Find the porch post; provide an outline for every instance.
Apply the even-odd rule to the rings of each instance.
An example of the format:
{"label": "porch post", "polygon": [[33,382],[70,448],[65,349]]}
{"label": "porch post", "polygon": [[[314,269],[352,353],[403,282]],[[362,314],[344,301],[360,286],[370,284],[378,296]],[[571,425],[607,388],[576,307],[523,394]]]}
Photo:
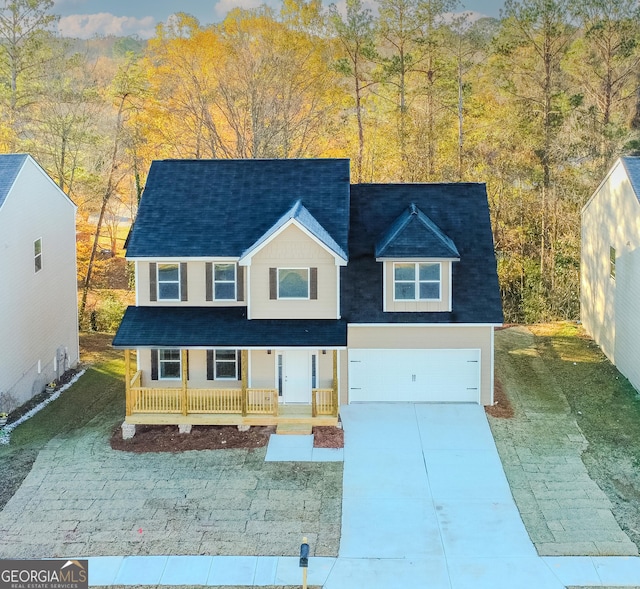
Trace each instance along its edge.
{"label": "porch post", "polygon": [[333,385],[332,394],[333,416],[336,417],[338,416],[339,403],[338,386],[338,350],[334,348],[333,353]]}
{"label": "porch post", "polygon": [[181,359],[182,393],[182,412],[183,416],[186,416],[188,412],[187,385],[188,379],[187,367],[188,359],[188,351],[185,349],[181,349]]}
{"label": "porch post", "polygon": [[131,358],[130,349],[125,349],[124,353],[125,365],[125,378],[126,400],[126,408],[125,415],[130,416],[132,412],[131,387],[131,381],[130,364]]}
{"label": "porch post", "polygon": [[247,407],[248,401],[247,397],[248,393],[247,391],[248,385],[248,350],[244,349],[241,352],[241,368],[242,390],[242,416],[247,416]]}

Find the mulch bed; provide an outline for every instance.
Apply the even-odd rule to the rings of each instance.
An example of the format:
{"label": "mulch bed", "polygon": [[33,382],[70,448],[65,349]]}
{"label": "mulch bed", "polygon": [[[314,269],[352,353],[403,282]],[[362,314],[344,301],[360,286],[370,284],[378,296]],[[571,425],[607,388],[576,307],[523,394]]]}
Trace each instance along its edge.
{"label": "mulch bed", "polygon": [[344,430],[338,427],[326,426],[318,426],[313,428],[314,440],[314,447],[319,448],[344,448]]}
{"label": "mulch bed", "polygon": [[[250,449],[267,446],[271,433],[275,433],[275,426],[252,426],[247,432],[240,432],[236,426],[193,426],[191,434],[179,434],[177,425],[136,425],[136,435],[130,440],[123,440],[120,427],[115,428],[110,439],[110,445],[115,450],[139,453],[152,452],[182,452],[192,450],[227,449],[239,448]],[[344,431],[336,427],[313,427],[314,447],[323,448],[342,448],[344,444]]]}
{"label": "mulch bed", "polygon": [[486,413],[492,417],[509,419],[514,417],[514,411],[512,405],[507,396],[501,381],[495,376],[494,401],[494,405],[485,407]]}

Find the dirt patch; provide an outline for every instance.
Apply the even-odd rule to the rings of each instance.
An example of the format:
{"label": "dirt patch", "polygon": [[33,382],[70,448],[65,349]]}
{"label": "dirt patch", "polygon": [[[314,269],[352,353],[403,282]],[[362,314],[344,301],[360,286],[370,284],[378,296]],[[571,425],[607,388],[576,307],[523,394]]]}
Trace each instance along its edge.
{"label": "dirt patch", "polygon": [[314,440],[314,447],[319,448],[344,448],[344,430],[338,427],[324,426],[318,426],[313,428]]}
{"label": "dirt patch", "polygon": [[152,452],[181,452],[193,450],[203,450],[239,448],[249,449],[263,447],[267,445],[270,435],[275,432],[275,426],[254,426],[245,432],[240,432],[236,426],[193,426],[191,434],[180,434],[176,425],[137,425],[135,437],[123,441],[120,427],[115,428],[110,439],[110,445],[115,450],[139,453]]}
{"label": "dirt patch", "polygon": [[485,407],[486,413],[493,417],[509,419],[514,417],[514,412],[513,407],[506,393],[502,383],[499,378],[495,377],[494,396],[494,405]]}

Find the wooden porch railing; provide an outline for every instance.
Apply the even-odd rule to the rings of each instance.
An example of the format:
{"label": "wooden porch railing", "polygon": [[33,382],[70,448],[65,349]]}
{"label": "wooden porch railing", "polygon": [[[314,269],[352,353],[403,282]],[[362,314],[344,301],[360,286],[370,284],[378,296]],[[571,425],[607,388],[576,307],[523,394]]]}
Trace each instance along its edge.
{"label": "wooden porch railing", "polygon": [[333,389],[312,389],[312,416],[315,417],[319,415],[334,415],[333,394]]}
{"label": "wooden porch railing", "polygon": [[[138,372],[131,381],[127,394],[127,414],[148,413],[181,414],[186,415],[190,413],[207,414],[243,414],[243,389],[186,389],[186,393],[181,387],[167,388],[161,388],[139,387],[140,376]],[[250,415],[278,415],[278,395],[276,389],[246,389],[246,413]]]}

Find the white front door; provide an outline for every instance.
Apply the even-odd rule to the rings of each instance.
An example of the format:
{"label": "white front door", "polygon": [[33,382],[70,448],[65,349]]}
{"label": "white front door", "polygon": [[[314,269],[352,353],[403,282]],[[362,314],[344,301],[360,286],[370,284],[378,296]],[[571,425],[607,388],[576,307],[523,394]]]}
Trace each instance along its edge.
{"label": "white front door", "polygon": [[311,404],[311,353],[307,350],[288,350],[279,353],[278,366],[279,371],[281,370],[281,379],[282,393],[281,402],[286,404],[295,403]]}

